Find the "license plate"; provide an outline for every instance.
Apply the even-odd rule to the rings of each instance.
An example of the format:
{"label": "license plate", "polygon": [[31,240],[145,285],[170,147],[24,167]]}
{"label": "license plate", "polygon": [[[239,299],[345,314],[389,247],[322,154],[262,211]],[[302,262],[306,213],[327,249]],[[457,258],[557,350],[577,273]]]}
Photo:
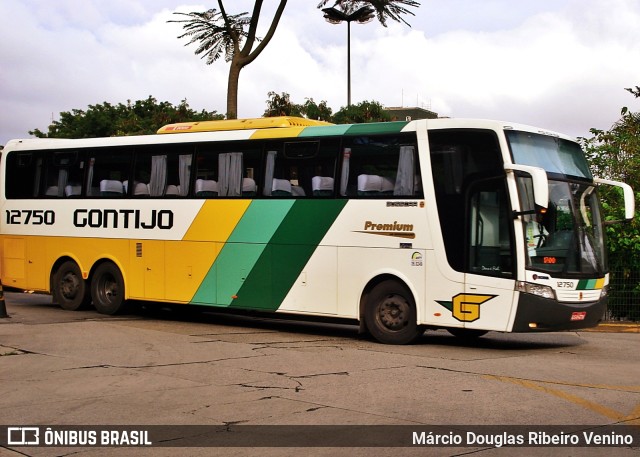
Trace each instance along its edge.
{"label": "license plate", "polygon": [[586,312],[573,312],[571,316],[571,321],[581,321],[585,319],[587,314]]}

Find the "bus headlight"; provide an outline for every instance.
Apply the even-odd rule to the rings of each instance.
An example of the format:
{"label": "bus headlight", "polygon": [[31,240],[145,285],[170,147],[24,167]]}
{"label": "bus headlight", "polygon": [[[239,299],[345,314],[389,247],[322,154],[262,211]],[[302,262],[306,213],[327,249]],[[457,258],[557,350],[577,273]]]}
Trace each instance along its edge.
{"label": "bus headlight", "polygon": [[607,296],[608,295],[608,291],[609,287],[610,286],[606,285],[602,288],[601,293],[601,297],[599,298],[603,298]]}
{"label": "bus headlight", "polygon": [[526,282],[524,281],[516,281],[516,291],[530,294],[538,296],[543,298],[555,300],[556,296],[554,290],[549,286]]}

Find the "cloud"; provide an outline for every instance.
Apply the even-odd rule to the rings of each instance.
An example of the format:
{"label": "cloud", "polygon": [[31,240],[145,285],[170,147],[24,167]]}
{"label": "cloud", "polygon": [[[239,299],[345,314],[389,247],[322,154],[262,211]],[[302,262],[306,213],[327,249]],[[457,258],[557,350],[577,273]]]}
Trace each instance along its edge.
{"label": "cloud", "polygon": [[375,93],[377,99],[388,105],[397,105],[402,92],[404,104],[411,104],[412,99],[431,99],[431,108],[440,114],[451,116],[503,118],[520,122],[537,124],[576,135],[586,135],[590,126],[606,127],[617,119],[619,107],[631,101],[622,88],[637,83],[640,51],[640,28],[633,24],[640,23],[640,4],[627,0],[617,0],[605,7],[599,1],[572,2],[564,12],[536,14],[516,27],[485,32],[455,30],[432,37],[420,30],[389,29],[372,40],[356,43],[354,61],[358,69],[353,79],[358,81],[358,98]]}
{"label": "cloud", "polygon": [[[621,105],[639,111],[638,102],[622,89],[639,84],[640,26],[640,3],[635,0],[550,0],[528,1],[490,0],[480,3],[470,0],[425,0],[410,21],[412,28],[391,22],[386,29],[376,22],[352,26],[352,101],[377,100],[388,106],[423,105],[445,116],[495,118],[534,124],[575,135],[587,135],[590,127],[607,128],[618,118]],[[0,144],[14,137],[27,137],[27,131],[36,127],[46,130],[52,115],[106,101],[116,103],[152,97],[177,103],[186,98],[194,109],[225,111],[228,67],[223,61],[207,66],[179,36],[180,25],[167,23],[174,11],[203,11],[205,4],[177,4],[169,0],[140,0],[88,1],[2,0],[0,14],[10,18],[0,30],[0,38],[5,45],[0,50]],[[300,104],[307,97],[326,101],[335,111],[346,104],[346,25],[326,24],[314,2],[289,2],[274,38],[262,55],[240,73],[239,116],[253,117],[263,114],[268,91],[287,92]],[[265,34],[274,6],[270,3],[262,19],[259,34]],[[250,11],[253,2],[243,0],[233,4],[233,12]]]}

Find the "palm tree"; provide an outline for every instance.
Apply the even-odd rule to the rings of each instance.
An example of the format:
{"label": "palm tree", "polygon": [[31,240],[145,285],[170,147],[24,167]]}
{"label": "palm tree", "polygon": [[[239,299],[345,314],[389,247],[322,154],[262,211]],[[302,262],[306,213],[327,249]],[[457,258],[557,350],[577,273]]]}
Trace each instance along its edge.
{"label": "palm tree", "polygon": [[255,0],[253,11],[250,17],[247,12],[235,15],[227,15],[222,0],[218,0],[219,11],[215,9],[211,9],[205,12],[173,13],[187,17],[187,19],[173,20],[168,22],[183,23],[184,33],[177,38],[190,38],[188,44],[199,43],[195,53],[206,59],[207,66],[217,60],[224,54],[226,62],[230,62],[227,93],[227,119],[236,119],[238,110],[238,86],[240,71],[256,59],[268,44],[274,34],[288,0],[281,0],[265,37],[261,39],[256,36],[257,27],[263,0]]}
{"label": "palm tree", "polygon": [[[369,6],[373,8],[380,23],[386,27],[386,23],[387,19],[391,19],[409,26],[410,25],[401,15],[409,14],[414,15],[414,13],[405,7],[416,7],[421,6],[419,2],[412,0],[334,0],[333,8],[339,7],[339,9],[348,14],[360,8]],[[323,0],[318,4],[318,8],[325,7],[330,0]]]}

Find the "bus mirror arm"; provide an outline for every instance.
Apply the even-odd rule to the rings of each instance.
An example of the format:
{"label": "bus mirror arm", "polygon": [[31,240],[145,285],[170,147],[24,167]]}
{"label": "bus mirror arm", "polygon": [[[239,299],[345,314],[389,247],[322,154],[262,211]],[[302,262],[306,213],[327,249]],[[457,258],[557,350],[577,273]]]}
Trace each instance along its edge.
{"label": "bus mirror arm", "polygon": [[516,210],[512,211],[513,217],[513,219],[516,219],[521,216],[529,215],[533,215],[537,213],[537,210],[515,211]]}
{"label": "bus mirror arm", "polygon": [[549,186],[546,171],[542,168],[525,165],[515,164],[505,164],[504,169],[509,172],[528,175],[532,178],[533,192],[533,199],[536,207],[522,208],[524,209],[516,215],[535,214],[537,208],[548,208],[549,196]]}
{"label": "bus mirror arm", "polygon": [[[633,190],[630,185],[622,182],[610,180],[599,178],[594,178],[594,182],[599,185],[608,185],[622,188],[623,192],[625,208],[625,221],[629,221],[633,219],[635,215],[635,203]],[[606,225],[612,224],[623,221],[607,221]]]}
{"label": "bus mirror arm", "polygon": [[514,220],[521,216],[531,215],[542,214],[546,213],[547,209],[546,207],[541,207],[537,205],[534,206],[536,207],[532,209],[528,209],[520,211],[513,210],[512,212]]}
{"label": "bus mirror arm", "polygon": [[611,226],[619,224],[625,224],[630,222],[630,220],[624,219],[618,219],[614,220],[607,220],[603,221],[603,226]]}

